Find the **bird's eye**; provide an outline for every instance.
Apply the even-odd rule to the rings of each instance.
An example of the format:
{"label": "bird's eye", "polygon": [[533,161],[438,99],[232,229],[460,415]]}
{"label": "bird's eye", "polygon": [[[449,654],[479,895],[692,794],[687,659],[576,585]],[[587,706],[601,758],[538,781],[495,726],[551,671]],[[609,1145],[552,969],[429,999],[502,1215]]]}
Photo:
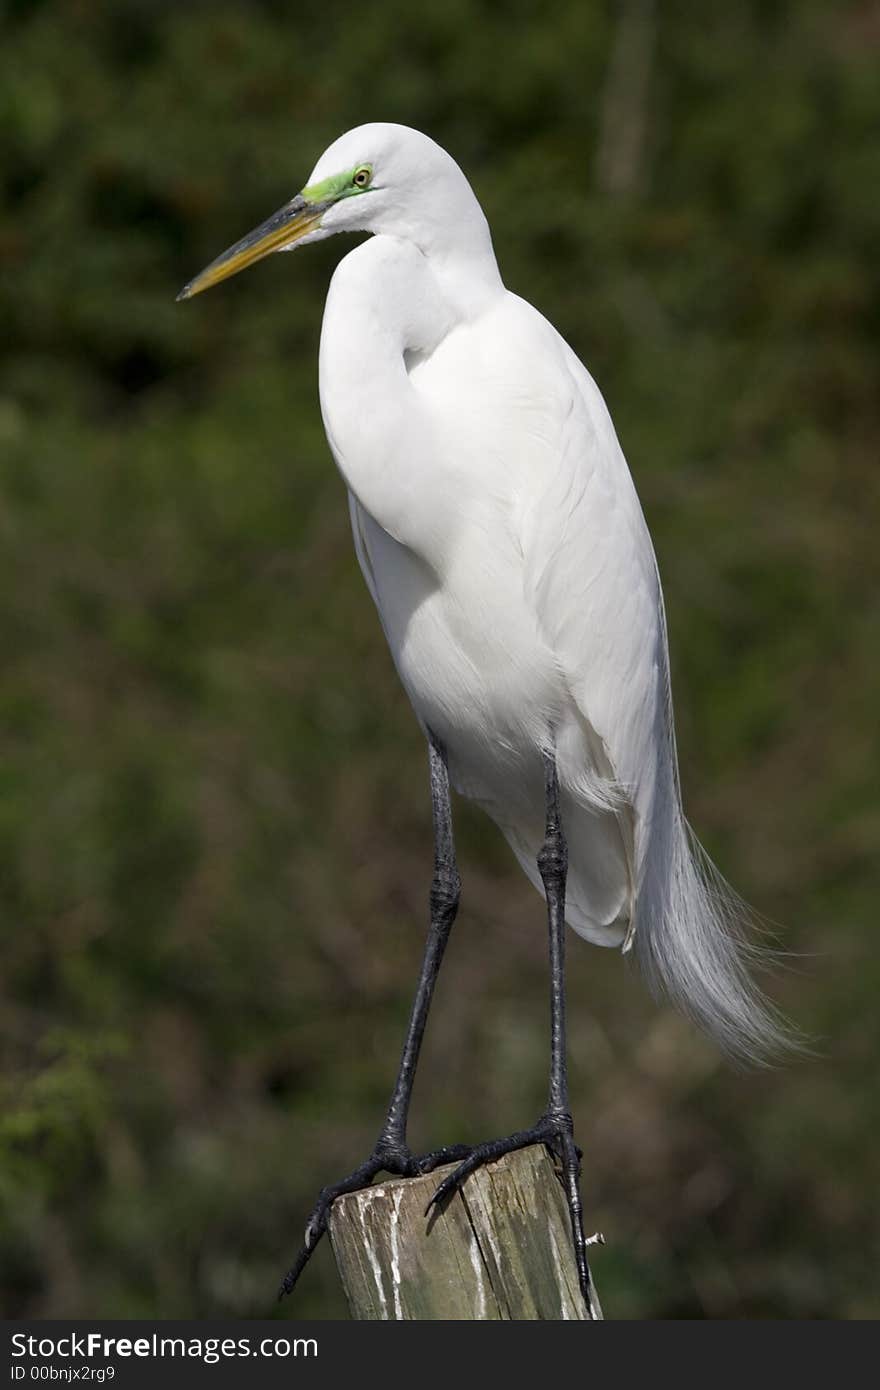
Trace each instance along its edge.
{"label": "bird's eye", "polygon": [[353,182],[356,187],[363,189],[368,186],[371,178],[371,169],[366,166],[357,170],[353,177]]}

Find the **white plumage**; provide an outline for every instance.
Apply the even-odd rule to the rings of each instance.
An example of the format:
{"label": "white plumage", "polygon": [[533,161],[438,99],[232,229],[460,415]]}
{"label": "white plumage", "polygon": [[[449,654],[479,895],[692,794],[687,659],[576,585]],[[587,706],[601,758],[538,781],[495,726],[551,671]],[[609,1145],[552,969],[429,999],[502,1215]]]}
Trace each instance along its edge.
{"label": "white plumage", "polygon": [[[261,254],[350,229],[375,233],[340,262],[328,293],[320,351],[320,396],[328,441],[349,490],[356,551],[399,674],[419,720],[445,747],[453,783],[497,821],[529,879],[542,890],[536,862],[546,826],[542,755],[554,742],[569,860],[566,918],[579,934],[597,945],[633,947],[649,977],[734,1054],[756,1059],[783,1040],[779,1022],[748,980],[739,933],[741,906],[692,844],[679,796],[663,603],[653,548],[630,474],[599,389],[570,348],[538,311],[503,287],[484,214],[458,165],[429,138],[405,127],[373,123],[349,132],[325,151],[301,197],[206,271],[205,285]],[[280,218],[296,213],[297,235],[285,242]]]}
{"label": "white plumage", "polygon": [[535,860],[545,832],[541,752],[554,730],[569,858],[566,917],[576,932],[600,946],[633,945],[650,978],[733,1053],[756,1057],[777,1042],[777,1024],[748,982],[738,935],[739,904],[691,846],[678,788],[663,602],[653,548],[630,474],[599,389],[569,347],[537,311],[502,286],[484,217],[459,167],[428,138],[401,127],[371,125],[349,133],[327,151],[309,182],[368,158],[396,196],[376,210],[365,199],[342,211],[377,233],[339,264],[327,297],[320,356],[321,401],[328,440],[350,492],[355,547],[396,665],[417,715],[446,745],[452,782],[497,821],[531,882],[542,891]]}

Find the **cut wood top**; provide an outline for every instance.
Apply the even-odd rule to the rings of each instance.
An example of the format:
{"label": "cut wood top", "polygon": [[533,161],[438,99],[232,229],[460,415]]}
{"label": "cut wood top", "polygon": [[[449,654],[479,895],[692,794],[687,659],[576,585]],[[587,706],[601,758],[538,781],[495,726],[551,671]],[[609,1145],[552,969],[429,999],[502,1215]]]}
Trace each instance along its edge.
{"label": "cut wood top", "polygon": [[425,1207],[450,1166],[414,1179],[391,1179],[335,1200],[329,1226],[332,1245],[353,1317],[360,1320],[444,1319],[449,1320],[587,1320],[579,1289],[566,1202],[548,1151],[540,1144],[517,1152],[477,1170],[443,1209],[425,1217]]}

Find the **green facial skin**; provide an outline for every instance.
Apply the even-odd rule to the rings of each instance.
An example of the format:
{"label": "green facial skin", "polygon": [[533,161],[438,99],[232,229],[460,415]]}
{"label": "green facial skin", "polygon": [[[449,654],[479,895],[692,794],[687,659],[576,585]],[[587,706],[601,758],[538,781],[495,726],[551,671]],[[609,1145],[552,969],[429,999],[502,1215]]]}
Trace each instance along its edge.
{"label": "green facial skin", "polygon": [[370,165],[359,165],[348,172],[332,176],[320,182],[303,189],[301,195],[308,203],[329,205],[345,197],[368,192],[370,188],[370,179],[364,186],[354,183],[355,176],[365,170],[371,178],[372,171]]}
{"label": "green facial skin", "polygon": [[181,290],[177,300],[190,298],[285,245],[290,244],[320,227],[321,217],[328,208],[345,197],[370,191],[372,166],[360,164],[348,173],[336,175],[304,189],[262,224],[228,249]]}

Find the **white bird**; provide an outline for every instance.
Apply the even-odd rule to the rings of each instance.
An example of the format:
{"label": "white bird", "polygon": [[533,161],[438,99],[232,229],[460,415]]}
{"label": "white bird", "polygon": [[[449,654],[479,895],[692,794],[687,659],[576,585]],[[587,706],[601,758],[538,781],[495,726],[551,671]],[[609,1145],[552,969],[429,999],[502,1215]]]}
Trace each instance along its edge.
{"label": "white bird", "polygon": [[[563,1162],[582,1291],[594,1313],[578,1194],[579,1167],[568,1109],[564,1041],[564,921],[592,944],[633,948],[650,981],[735,1056],[755,1061],[785,1043],[785,1026],[749,981],[740,929],[744,909],[694,843],[683,814],[678,779],[663,601],[652,542],[609,414],[593,378],[549,322],[502,283],[486,218],[465,176],[452,158],[426,135],[400,125],[375,123],[345,133],[323,153],[302,193],[217,259],[180,293],[188,298],[265,255],[345,231],[374,233],[338,264],[327,297],[320,346],[320,402],[330,449],[347,486],[356,552],[402,683],[428,739],[436,850],[427,951],[394,1094],[375,1151],[350,1177],[323,1190],[284,1288],[291,1288],[322,1232],[334,1197],[368,1183],[382,1169],[410,1175],[457,1156],[461,1167],[437,1192],[441,1200],[478,1164],[530,1142],[550,1142]],[[547,897],[551,945],[552,1027],[550,1101],[538,1124],[505,1139],[414,1158],[406,1144],[406,1115],[432,988],[459,900],[447,779],[497,822],[528,878]]]}

